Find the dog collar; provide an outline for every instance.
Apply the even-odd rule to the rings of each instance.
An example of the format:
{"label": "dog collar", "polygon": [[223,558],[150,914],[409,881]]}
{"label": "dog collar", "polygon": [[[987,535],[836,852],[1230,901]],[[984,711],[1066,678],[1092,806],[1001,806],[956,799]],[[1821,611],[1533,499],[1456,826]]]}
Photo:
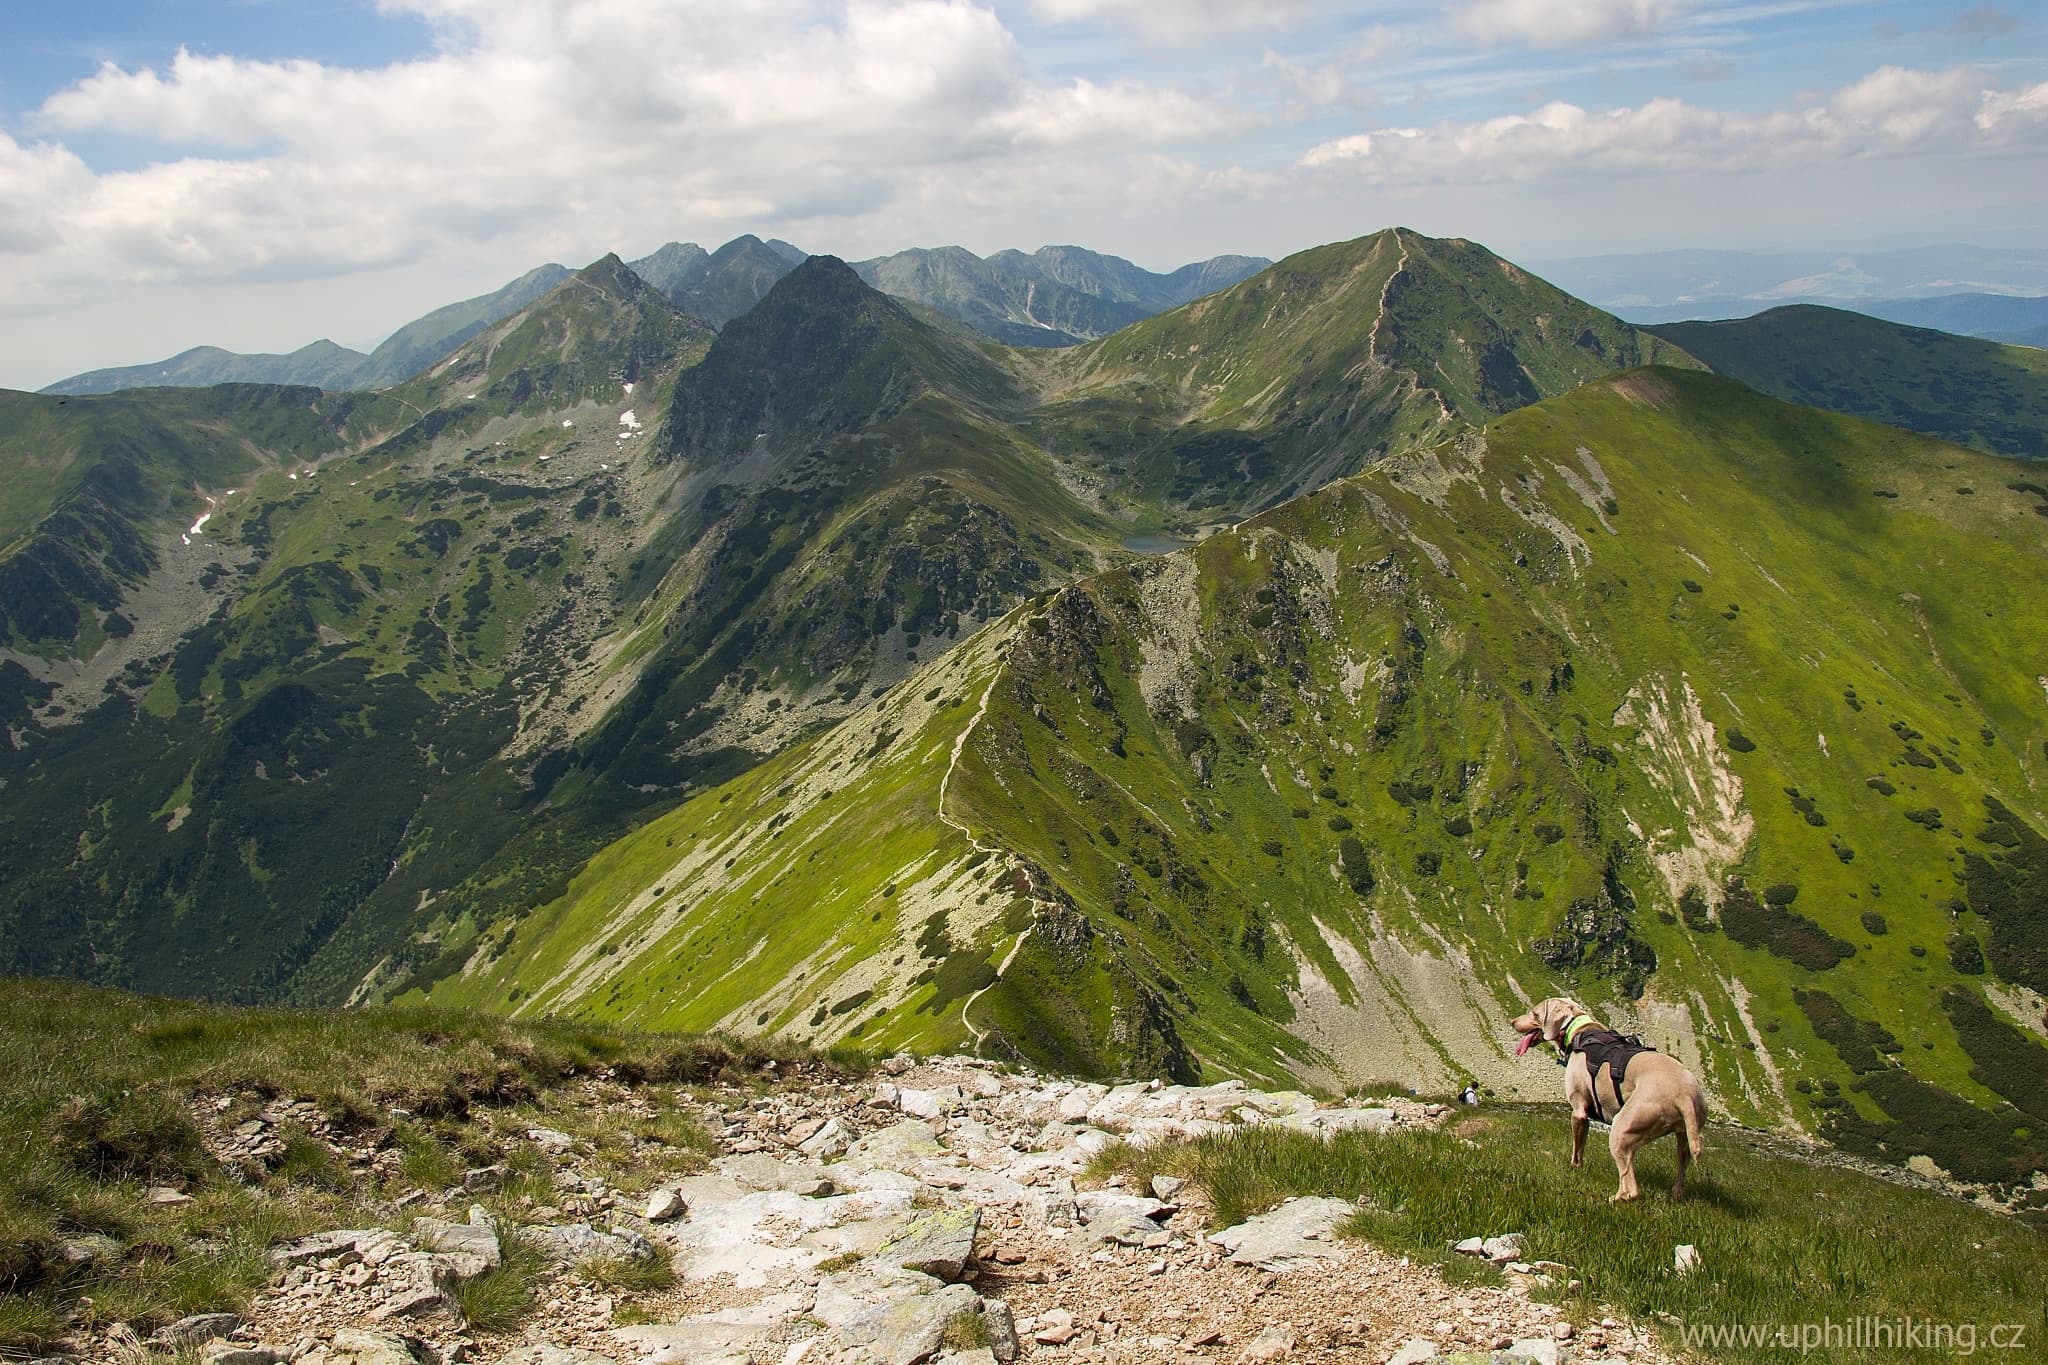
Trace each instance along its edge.
{"label": "dog collar", "polygon": [[1575,1016],[1567,1025],[1563,1035],[1563,1047],[1568,1052],[1573,1048],[1576,1038],[1581,1031],[1595,1022],[1591,1016],[1583,1013]]}

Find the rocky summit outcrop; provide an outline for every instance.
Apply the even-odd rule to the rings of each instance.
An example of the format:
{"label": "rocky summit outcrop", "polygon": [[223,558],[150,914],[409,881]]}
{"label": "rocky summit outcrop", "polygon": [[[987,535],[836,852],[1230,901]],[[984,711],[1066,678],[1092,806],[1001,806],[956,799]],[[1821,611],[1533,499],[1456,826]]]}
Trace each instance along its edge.
{"label": "rocky summit outcrop", "polygon": [[[245,1316],[191,1322],[212,1365],[456,1365],[996,1365],[1165,1359],[1240,1362],[1323,1360],[1662,1361],[1646,1336],[1615,1322],[1580,1332],[1528,1292],[1565,1267],[1507,1262],[1504,1287],[1452,1288],[1435,1272],[1342,1235],[1351,1205],[1325,1198],[1294,1199],[1216,1232],[1202,1189],[1176,1178],[1091,1177],[1092,1158],[1119,1141],[1144,1146],[1264,1123],[1317,1132],[1435,1126],[1445,1109],[1400,1096],[1339,1105],[1229,1082],[1206,1086],[1081,1083],[1008,1072],[981,1060],[893,1060],[870,1080],[673,1093],[716,1140],[703,1170],[628,1196],[582,1170],[588,1143],[545,1127],[526,1128],[498,1166],[476,1168],[437,1196],[418,1191],[385,1227],[333,1230],[273,1247],[274,1280]],[[481,1328],[464,1319],[465,1288],[514,1255],[543,1258],[534,1292],[542,1308],[516,1330]],[[526,1222],[460,1207],[472,1189],[547,1173],[558,1204],[522,1197]],[[674,1279],[621,1312],[622,1267],[666,1261]],[[591,1090],[591,1104],[625,1122],[648,1114],[650,1091]]]}

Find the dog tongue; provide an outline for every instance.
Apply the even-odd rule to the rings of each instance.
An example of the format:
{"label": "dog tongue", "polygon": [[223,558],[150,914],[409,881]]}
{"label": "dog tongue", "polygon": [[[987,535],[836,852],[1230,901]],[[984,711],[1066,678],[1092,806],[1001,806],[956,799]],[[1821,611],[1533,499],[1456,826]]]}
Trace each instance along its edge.
{"label": "dog tongue", "polygon": [[1514,1054],[1519,1057],[1526,1053],[1529,1049],[1540,1036],[1536,1031],[1520,1035]]}

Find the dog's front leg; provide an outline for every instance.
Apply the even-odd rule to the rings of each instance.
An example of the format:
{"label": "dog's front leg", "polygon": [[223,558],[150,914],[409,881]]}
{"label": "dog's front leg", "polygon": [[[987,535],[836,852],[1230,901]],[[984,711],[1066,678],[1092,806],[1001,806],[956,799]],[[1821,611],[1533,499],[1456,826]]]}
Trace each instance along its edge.
{"label": "dog's front leg", "polygon": [[1582,1112],[1574,1112],[1571,1123],[1572,1146],[1571,1151],[1571,1167],[1576,1168],[1581,1167],[1589,1125],[1589,1118]]}

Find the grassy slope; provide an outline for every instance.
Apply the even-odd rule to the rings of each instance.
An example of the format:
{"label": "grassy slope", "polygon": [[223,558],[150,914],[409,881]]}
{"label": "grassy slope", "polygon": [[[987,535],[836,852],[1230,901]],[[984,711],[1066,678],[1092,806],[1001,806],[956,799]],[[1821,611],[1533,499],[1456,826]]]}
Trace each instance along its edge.
{"label": "grassy slope", "polygon": [[1779,308],[1737,321],[1675,323],[1651,329],[1722,372],[1775,397],[1922,432],[1991,453],[2036,458],[2048,457],[2048,352],[1882,321],[1855,312],[1803,305]]}
{"label": "grassy slope", "polygon": [[1047,449],[1109,475],[1112,497],[1140,509],[1159,502],[1213,515],[1257,508],[1360,469],[1376,456],[1442,436],[1458,421],[1480,421],[1604,373],[1651,361],[1686,363],[1682,352],[1561,293],[1472,243],[1392,230],[1299,253],[1228,289],[1040,363],[1039,385],[1048,402],[1027,424]]}
{"label": "grassy slope", "polygon": [[[1029,909],[992,914],[980,883],[945,890],[922,913],[953,910],[946,947],[893,970],[950,970],[969,992],[932,981],[817,1017],[791,997],[829,1006],[868,986],[853,958],[873,951],[860,911],[884,910],[900,945],[919,931],[875,887],[904,878],[909,854],[849,863],[837,822],[884,790],[924,823],[916,853],[947,863],[936,815],[952,730],[943,724],[816,807],[793,801],[777,858],[747,866],[748,829],[886,724],[880,710],[728,790],[702,797],[624,844],[495,958],[482,954],[440,997],[632,1018],[648,992],[673,988],[641,955],[699,950],[720,994],[661,1006],[662,1022],[754,1021],[805,1036],[938,1042],[993,1028],[1026,1054],[1087,1070],[1210,1072],[1518,1084],[1499,1042],[1501,1022],[1524,999],[1566,987],[1647,1028],[1706,1075],[1725,1109],[1758,1120],[1886,1122],[1850,1040],[1814,990],[1896,1039],[1909,1073],[1994,1111],[1999,1102],[1942,997],[1961,983],[1947,952],[1961,864],[1990,794],[2041,826],[2044,729],[2024,643],[2048,631],[2036,584],[2048,536],[2035,496],[2004,487],[2019,468],[1906,434],[1771,402],[1720,379],[1649,370],[1508,416],[1475,439],[1388,464],[1187,551],[1062,590],[991,635],[1005,658],[946,795],[948,811],[991,842]],[[1780,913],[1732,941],[1711,910],[1731,879],[1796,889],[1795,910],[1852,952],[1846,965],[1812,965],[1814,939]],[[956,675],[933,673],[879,705],[973,693]],[[1995,1179],[2021,1151],[1982,1163],[1941,1147],[1946,1163]],[[722,857],[670,853],[693,830]],[[1879,1139],[1927,1151],[1925,1124]],[[1002,982],[956,1013],[1006,960]]]}
{"label": "grassy slope", "polygon": [[[0,1353],[10,1358],[63,1333],[68,1312],[88,1330],[124,1320],[146,1332],[185,1314],[237,1308],[272,1275],[267,1250],[277,1240],[338,1227],[410,1226],[411,1215],[392,1202],[410,1187],[438,1196],[468,1167],[511,1158],[515,1172],[503,1191],[482,1197],[495,1217],[510,1218],[556,1192],[550,1176],[495,1135],[540,1124],[568,1131],[589,1150],[588,1169],[622,1189],[643,1190],[667,1172],[697,1168],[709,1140],[663,1098],[664,1116],[650,1121],[577,1105],[573,1087],[600,1075],[633,1086],[744,1079],[775,1058],[787,1074],[797,1054],[698,1038],[609,1032],[584,1026],[525,1024],[452,1011],[334,1011],[241,1010],[142,997],[69,984],[0,979],[0,1050],[16,1061],[0,1079]],[[351,1163],[300,1124],[284,1125],[285,1151],[256,1182],[231,1176],[206,1152],[194,1109],[231,1130],[272,1098],[308,1101],[350,1148],[399,1152],[396,1164]],[[65,1243],[92,1236],[111,1238],[115,1255],[81,1265],[64,1256]],[[144,1204],[143,1187],[154,1183],[186,1190],[193,1202],[168,1207]]]}
{"label": "grassy slope", "polygon": [[[1272,1127],[1144,1150],[1112,1149],[1097,1166],[1144,1180],[1161,1172],[1193,1179],[1209,1192],[1220,1227],[1296,1194],[1356,1199],[1365,1205],[1348,1231],[1440,1267],[1455,1281],[1500,1282],[1500,1272],[1448,1249],[1462,1237],[1522,1233],[1525,1260],[1563,1262],[1582,1288],[1549,1292],[1581,1329],[1616,1309],[1640,1320],[1677,1319],[1661,1335],[1673,1350],[1717,1326],[1786,1327],[1789,1345],[1736,1346],[1701,1340],[1702,1357],[1719,1363],[1799,1359],[1802,1325],[1910,1318],[1974,1329],[1974,1350],[1986,1350],[1993,1324],[2022,1324],[2029,1347],[2041,1328],[2038,1284],[2048,1268],[2048,1233],[1931,1192],[1893,1185],[1727,1130],[1716,1135],[1682,1202],[1664,1196],[1673,1160],[1668,1142],[1650,1147],[1641,1159],[1646,1196],[1639,1205],[1608,1206],[1613,1170],[1597,1142],[1580,1171],[1567,1166],[1566,1119],[1555,1105],[1486,1108],[1451,1131],[1344,1135],[1330,1142]],[[1968,1354],[1953,1345],[1914,1350],[1831,1346],[1815,1357],[1837,1362],[1940,1361]],[[1700,1250],[1700,1270],[1676,1274],[1672,1249],[1683,1243]]]}

